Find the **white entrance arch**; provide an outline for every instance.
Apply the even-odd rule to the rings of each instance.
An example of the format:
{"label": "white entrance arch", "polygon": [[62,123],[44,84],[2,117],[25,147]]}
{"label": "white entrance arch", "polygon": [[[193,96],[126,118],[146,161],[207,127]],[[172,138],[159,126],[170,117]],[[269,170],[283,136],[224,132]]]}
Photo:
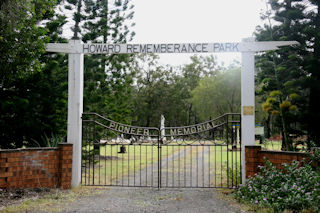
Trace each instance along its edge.
{"label": "white entrance arch", "polygon": [[254,145],[254,140],[255,118],[254,113],[255,109],[254,80],[254,53],[258,52],[277,49],[281,46],[300,44],[295,41],[278,41],[256,42],[254,38],[245,38],[242,42],[212,43],[178,43],[156,44],[112,44],[92,43],[84,44],[79,40],[70,40],[69,43],[49,43],[45,51],[52,52],[69,53],[68,61],[69,70],[68,73],[68,113],[67,142],[72,143],[73,149],[72,187],[80,185],[81,179],[81,153],[82,131],[82,123],[81,118],[83,111],[83,80],[84,54],[121,54],[144,53],[209,53],[232,52],[240,52],[242,60],[241,77],[241,115],[242,173],[242,183],[245,183],[245,145]]}

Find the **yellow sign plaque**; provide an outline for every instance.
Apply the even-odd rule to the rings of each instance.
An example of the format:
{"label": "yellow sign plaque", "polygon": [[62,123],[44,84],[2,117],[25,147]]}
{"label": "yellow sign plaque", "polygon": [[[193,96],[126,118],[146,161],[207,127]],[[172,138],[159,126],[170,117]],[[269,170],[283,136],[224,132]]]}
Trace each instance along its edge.
{"label": "yellow sign plaque", "polygon": [[243,115],[253,115],[254,113],[254,107],[252,106],[243,106]]}

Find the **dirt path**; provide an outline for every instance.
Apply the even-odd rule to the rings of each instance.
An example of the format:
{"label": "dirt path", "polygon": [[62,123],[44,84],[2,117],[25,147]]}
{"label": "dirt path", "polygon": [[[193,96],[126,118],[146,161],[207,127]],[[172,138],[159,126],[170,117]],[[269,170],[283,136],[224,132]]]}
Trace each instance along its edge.
{"label": "dirt path", "polygon": [[[190,152],[190,147],[180,150],[173,154],[168,156],[162,156],[161,165],[162,171],[161,180],[163,186],[171,186],[176,185],[177,187],[180,183],[181,169],[180,165],[184,158],[186,158],[187,153]],[[119,179],[116,183],[124,183],[130,186],[147,186],[158,187],[158,162],[156,162],[143,169],[131,173],[125,177]],[[185,168],[189,164],[184,164]],[[192,167],[196,168],[194,165],[188,167]],[[178,181],[179,183],[174,183]]]}
{"label": "dirt path", "polygon": [[[191,147],[185,146],[181,146],[178,151],[171,155],[163,155],[161,162],[161,187],[171,187],[178,188],[183,187],[187,188],[192,187],[212,187],[215,179],[213,166],[209,169],[210,165],[209,161],[210,155],[210,147],[206,146],[198,146]],[[119,185],[134,186],[147,186],[158,187],[158,162],[154,162],[156,163],[151,164],[146,168],[129,173],[126,177],[120,178],[115,182]],[[165,145],[162,149],[168,149]],[[168,153],[168,150],[167,151],[164,153]]]}

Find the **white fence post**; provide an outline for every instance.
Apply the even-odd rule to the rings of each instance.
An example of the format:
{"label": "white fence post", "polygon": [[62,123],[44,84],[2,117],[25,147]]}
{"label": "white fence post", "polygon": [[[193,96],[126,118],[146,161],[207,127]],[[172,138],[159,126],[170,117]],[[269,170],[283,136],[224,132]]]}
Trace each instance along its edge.
{"label": "white fence post", "polygon": [[[255,138],[254,134],[255,122],[255,117],[254,113],[255,109],[255,104],[254,81],[254,69],[255,65],[254,58],[255,51],[247,51],[245,52],[241,52],[242,57],[241,80],[241,141],[242,147],[241,145],[242,157],[242,183],[244,184],[246,179],[245,150],[245,145],[254,145]],[[249,38],[247,39],[243,39],[243,42],[254,42],[254,38]]]}
{"label": "white fence post", "polygon": [[[83,112],[83,78],[84,58],[83,53],[69,53],[68,60],[69,71],[68,72],[68,114],[67,137],[67,142],[73,144],[72,175],[71,186],[79,186],[81,181],[81,161],[82,127],[82,121],[81,117]],[[81,44],[81,40],[70,40],[68,44],[72,47]]]}

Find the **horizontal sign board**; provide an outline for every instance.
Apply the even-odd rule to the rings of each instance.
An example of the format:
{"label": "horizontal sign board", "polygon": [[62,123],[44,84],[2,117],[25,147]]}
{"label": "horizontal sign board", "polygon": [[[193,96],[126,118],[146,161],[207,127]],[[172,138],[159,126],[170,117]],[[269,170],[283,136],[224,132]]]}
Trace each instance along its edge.
{"label": "horizontal sign board", "polygon": [[239,52],[239,43],[182,43],[160,44],[102,44],[96,43],[94,44],[83,44],[83,53],[88,54],[120,54],[143,53],[199,53],[220,52]]}
{"label": "horizontal sign board", "polygon": [[121,54],[154,53],[158,54],[163,53],[212,53],[235,52],[256,52],[276,49],[280,46],[298,44],[297,42],[293,41],[269,41],[265,42],[231,42],[223,43],[219,42],[213,43],[177,43],[155,44],[118,44],[96,43],[77,44],[61,43],[47,43],[46,51],[52,52],[71,53],[98,54]]}

